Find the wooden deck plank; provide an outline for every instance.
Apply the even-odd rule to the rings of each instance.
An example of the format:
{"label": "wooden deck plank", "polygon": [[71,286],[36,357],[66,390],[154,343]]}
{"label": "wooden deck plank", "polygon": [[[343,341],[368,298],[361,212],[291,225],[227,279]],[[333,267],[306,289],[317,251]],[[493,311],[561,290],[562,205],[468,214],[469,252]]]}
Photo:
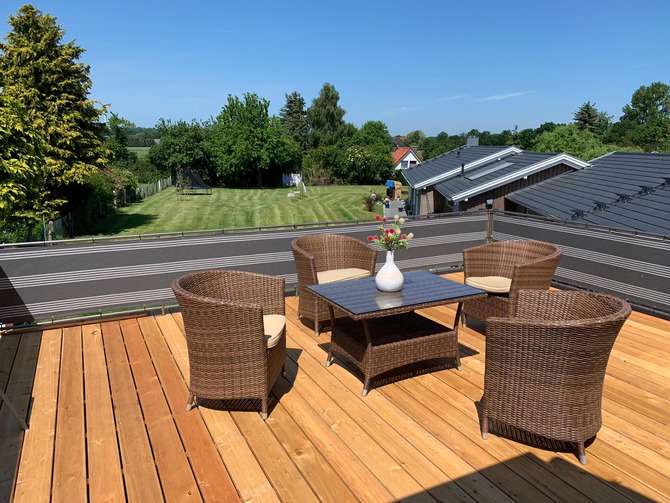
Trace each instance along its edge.
{"label": "wooden deck plank", "polygon": [[[545,467],[550,467],[560,475],[568,484],[597,501],[627,501],[628,497],[624,496],[607,481],[627,479],[627,475],[605,463],[595,463],[591,458],[588,468],[589,472],[585,471],[573,454],[557,454],[551,451],[523,446],[514,442],[509,442],[522,452],[531,450],[533,456],[541,460]],[[473,401],[478,401],[481,396],[481,388],[475,386],[463,376],[470,370],[465,365],[462,371],[458,373],[459,380],[449,379],[448,384],[457,391]],[[450,398],[449,403],[466,413],[471,410],[456,396],[448,394],[444,398]],[[648,493],[646,486],[632,481],[636,488],[643,493]],[[444,381],[447,373],[439,373],[435,376]],[[477,413],[472,413],[471,417],[472,421],[478,421]],[[488,442],[495,436],[490,436]]]}
{"label": "wooden deck plank", "polygon": [[[368,403],[374,403],[374,408],[417,448],[426,454],[447,477],[451,481],[456,481],[454,492],[460,488],[478,501],[489,501],[494,502],[513,501],[507,494],[475,470],[472,465],[468,463],[459,456],[458,452],[452,450],[448,442],[444,443],[380,393],[370,393],[365,397],[360,396],[361,384],[360,379],[352,374],[351,370],[339,364],[335,364],[327,369],[329,373],[335,376],[358,400],[364,400]],[[307,335],[305,330],[301,330],[300,337],[296,337],[296,332],[292,332],[294,340],[299,341],[300,347],[311,355],[317,361],[325,361],[325,352],[319,345],[327,342],[326,336],[322,335],[324,342],[314,340],[311,330]],[[287,312],[296,312],[293,305]]]}
{"label": "wooden deck plank", "polygon": [[355,501],[355,496],[324,457],[299,427],[279,402],[273,409],[266,422],[287,453],[288,453],[306,481],[321,502],[328,503],[339,503],[343,501]]}
{"label": "wooden deck plank", "polygon": [[[371,406],[367,397],[360,397],[360,389],[355,389],[348,388],[333,375],[331,368],[327,368],[311,354],[304,354],[295,363],[315,380],[319,383],[320,391],[326,393],[335,402],[341,404],[347,404],[347,411],[353,418],[362,417],[367,418],[359,424],[365,431],[371,437],[392,456],[396,463],[404,467],[408,472],[421,486],[425,490],[441,501],[457,499],[463,501],[472,500],[464,491],[457,486],[444,486],[449,479],[423,452],[415,447],[406,436],[405,428],[400,429],[387,423],[383,415]],[[295,339],[301,335],[292,329],[288,344],[292,347],[297,346]]]}
{"label": "wooden deck plank", "polygon": [[256,458],[263,468],[266,475],[277,493],[280,500],[288,502],[293,501],[304,503],[315,502],[319,501],[317,497],[303,477],[300,472],[259,414],[245,411],[243,412],[233,412],[232,417],[240,431],[245,437]]}
{"label": "wooden deck plank", "polygon": [[321,419],[321,414],[311,406],[309,402],[297,392],[292,392],[289,383],[281,378],[275,385],[275,389],[282,394],[281,400],[282,404],[291,415],[293,419],[311,439],[324,456],[356,495],[363,501],[374,502],[395,500],[390,492],[376,477],[354,451],[350,449],[333,429]]}
{"label": "wooden deck plank", "polygon": [[6,389],[16,356],[21,339],[21,334],[9,334],[7,335],[3,335],[0,339],[0,387],[4,390]]}
{"label": "wooden deck plank", "polygon": [[[396,404],[400,405],[438,438],[448,442],[456,448],[459,455],[480,471],[484,471],[488,466],[496,466],[496,470],[488,470],[487,477],[495,484],[506,492],[513,500],[539,501],[547,497],[540,489],[495,457],[491,452],[493,445],[482,445],[478,430],[478,425],[470,426],[470,431],[461,431],[460,425],[440,420],[440,415],[433,410],[433,405],[436,401],[434,394],[427,390],[414,379],[401,382],[396,386],[385,386],[380,392],[391,398]],[[437,407],[437,411],[448,410],[448,403],[441,407]],[[449,416],[455,415],[457,411],[449,411]],[[525,469],[530,469],[530,465],[526,465]]]}
{"label": "wooden deck plank", "polygon": [[[510,441],[492,434],[486,441],[479,436],[478,442],[500,461],[510,464],[517,473],[528,480],[554,500],[563,498],[573,501],[589,498],[599,501],[623,501],[627,500],[605,483],[581,470],[565,469],[558,471],[554,469],[555,464],[562,468],[565,463],[551,463],[552,459],[556,459],[556,454]],[[444,406],[452,409],[449,413],[450,420],[463,431],[470,429],[470,435],[475,436],[479,435],[479,417],[475,407],[468,406],[469,400],[462,400],[470,396],[463,394],[463,382],[470,384],[454,372],[440,372],[432,375],[419,377],[416,381],[433,392],[435,396],[433,400],[437,403],[442,401]],[[574,454],[569,453],[565,455],[574,458]]]}
{"label": "wooden deck plank", "polygon": [[63,333],[63,340],[58,398],[54,460],[54,468],[52,486],[52,501],[82,501],[87,498],[85,429],[84,418],[84,390],[83,373],[82,330],[80,326],[64,328]]}
{"label": "wooden deck plank", "polygon": [[434,499],[425,493],[425,489],[406,471],[404,463],[399,462],[391,457],[385,449],[386,443],[377,441],[371,436],[339,406],[337,402],[323,392],[322,388],[305,372],[297,367],[291,360],[287,365],[287,373],[291,380],[295,376],[302,381],[300,385],[300,393],[304,398],[319,414],[321,419],[330,429],[335,431],[337,435],[351,451],[356,453],[358,457],[383,484],[392,493],[394,498],[398,500],[412,496],[415,501],[424,501],[429,502]]}
{"label": "wooden deck plank", "polygon": [[[610,464],[609,468],[601,464],[596,464],[592,461],[589,466],[589,470],[594,473],[604,477],[605,480],[616,480],[627,479],[627,484],[634,488],[638,493],[655,498],[659,496],[655,489],[650,489],[647,482],[648,478],[643,475],[642,481],[632,477],[623,470],[617,468],[617,464]],[[480,368],[476,381],[478,390],[468,398],[478,400],[481,395],[481,388],[483,384],[484,339],[477,333],[467,329],[461,331],[461,340],[465,339],[470,346],[478,350],[478,354],[471,357],[472,359],[460,374],[472,373],[473,369]],[[597,455],[599,451],[591,446],[586,450],[590,459]],[[651,422],[645,415],[637,418],[641,422],[647,424]],[[574,456],[563,454],[569,462],[575,462]],[[606,438],[604,432],[598,436],[603,442]],[[651,470],[647,475],[654,477],[655,471]],[[660,480],[660,485],[664,485],[664,481]],[[439,313],[434,313],[439,319]],[[617,396],[616,392],[611,395]],[[638,414],[637,410],[633,413]]]}
{"label": "wooden deck plank", "polygon": [[60,365],[62,334],[60,329],[42,331],[40,348],[32,394],[33,401],[28,429],[25,433],[13,500],[17,503],[24,502],[50,501],[53,463],[57,403],[58,399],[58,384]]}
{"label": "wooden deck plank", "polygon": [[130,501],[154,502],[163,502],[163,495],[148,437],[121,333],[118,322],[108,322],[101,325],[106,354],[108,371],[117,427],[126,494]]}
{"label": "wooden deck plank", "polygon": [[103,501],[107,502],[124,501],[125,496],[116,429],[102,336],[100,324],[83,326],[84,379],[86,392],[86,417],[89,496],[91,501]]}
{"label": "wooden deck plank", "polygon": [[210,409],[202,407],[198,409],[203,417],[218,449],[224,460],[242,500],[246,502],[271,503],[280,501],[273,487],[257,461],[246,440],[234,422],[229,412]]}
{"label": "wooden deck plank", "polygon": [[[29,332],[21,335],[4,336],[1,340],[10,339],[18,340],[18,346],[13,345],[16,351],[13,359],[12,372],[8,377],[5,389],[5,394],[24,421],[28,422],[28,412],[39,351],[41,336],[40,332]],[[25,431],[7,406],[3,404],[0,413],[0,475],[0,501],[10,501],[13,489]]]}
{"label": "wooden deck plank", "polygon": [[204,500],[215,501],[218,497],[223,501],[233,501],[240,499],[221,458],[212,441],[201,415],[196,412],[190,413],[185,410],[188,393],[188,389],[157,324],[154,317],[146,317],[138,320],[143,336],[151,355],[152,360],[164,389],[166,397],[186,450]]}
{"label": "wooden deck plank", "polygon": [[[221,495],[214,472],[227,475],[244,501],[382,501],[427,499],[431,500],[492,501],[532,500],[561,501],[670,501],[670,432],[666,418],[670,416],[667,367],[670,360],[670,322],[634,312],[623,328],[608,369],[603,398],[603,426],[594,443],[587,448],[588,465],[581,465],[573,453],[560,453],[528,446],[492,434],[486,442],[481,439],[475,402],[481,398],[485,363],[485,338],[478,323],[460,331],[462,370],[433,368],[430,372],[400,380],[379,382],[365,398],[360,395],[362,382],[354,370],[338,360],[329,369],[323,366],[330,337],[327,331],[317,338],[307,326],[296,319],[297,297],[286,298],[289,379],[278,378],[268,421],[262,422],[258,411],[232,411],[198,408],[186,414],[184,407],[188,377],[188,356],[180,313],[126,321],[122,335],[119,322],[102,323],[102,341],[95,333],[96,324],[83,326],[83,367],[71,369],[68,362],[76,352],[69,345],[61,355],[62,330],[36,332],[42,338],[35,376],[30,428],[26,434],[16,480],[15,501],[51,501],[53,455],[55,443],[58,389],[79,372],[85,394],[86,430],[75,443],[88,446],[88,499],[158,501],[194,498],[160,479],[152,448],[191,470],[195,495],[207,501],[231,500],[230,494]],[[104,490],[98,487],[94,438],[110,439],[110,415],[117,424],[118,453],[100,456],[114,472],[123,474],[124,488]],[[157,448],[151,440],[142,413],[170,424],[173,433]],[[22,379],[0,348],[0,375],[10,376],[8,390]],[[427,309],[424,314],[443,323],[452,324],[456,306]],[[7,423],[0,408],[0,438]],[[95,429],[104,423],[107,434]],[[396,471],[405,479],[391,479]]]}
{"label": "wooden deck plank", "polygon": [[[217,449],[223,459],[229,473],[242,500],[246,502],[280,502],[269,480],[256,460],[252,451],[245,438],[240,432],[229,412],[199,407],[192,412],[200,412]],[[182,375],[188,383],[189,369],[188,354],[180,314],[174,316],[168,315],[156,319]]]}
{"label": "wooden deck plank", "polygon": [[146,425],[164,496],[167,501],[202,501],[201,495],[168,405],[161,385],[149,355],[137,319],[127,319],[120,322],[121,329]]}

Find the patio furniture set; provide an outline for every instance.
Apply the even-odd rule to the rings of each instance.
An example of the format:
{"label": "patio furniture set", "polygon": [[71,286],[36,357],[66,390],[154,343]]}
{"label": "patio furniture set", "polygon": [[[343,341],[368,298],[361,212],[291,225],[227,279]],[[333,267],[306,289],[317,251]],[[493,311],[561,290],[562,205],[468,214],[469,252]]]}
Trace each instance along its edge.
{"label": "patio furniture set", "polygon": [[[627,302],[609,295],[574,291],[552,291],[548,290],[562,253],[558,246],[537,241],[506,241],[486,244],[463,250],[464,285],[425,271],[406,272],[402,291],[391,293],[377,291],[374,279],[377,249],[348,236],[319,234],[297,238],[291,243],[298,277],[299,318],[313,322],[316,338],[328,322],[332,333],[325,365],[330,367],[336,354],[353,363],[364,374],[363,395],[367,395],[373,379],[389,371],[420,361],[450,359],[460,371],[458,336],[459,323],[474,319],[486,324],[486,344],[484,394],[481,400],[481,436],[486,439],[490,429],[513,438],[518,434],[576,446],[581,463],[586,463],[585,444],[600,430],[602,389],[609,355],[616,338],[631,309]],[[263,419],[268,417],[268,398],[278,374],[285,371],[286,333],[284,278],[239,271],[215,270],[188,274],[175,280],[172,286],[182,312],[189,355],[190,383],[187,411],[200,400],[260,399]],[[458,304],[453,327],[447,327],[415,311],[448,304]]]}

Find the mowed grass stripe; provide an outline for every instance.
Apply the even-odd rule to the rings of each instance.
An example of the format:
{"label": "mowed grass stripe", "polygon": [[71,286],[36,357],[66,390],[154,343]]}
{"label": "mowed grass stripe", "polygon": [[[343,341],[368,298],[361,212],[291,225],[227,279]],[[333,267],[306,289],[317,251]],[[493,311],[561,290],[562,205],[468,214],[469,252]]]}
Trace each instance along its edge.
{"label": "mowed grass stripe", "polygon": [[286,197],[295,188],[243,189],[213,188],[211,195],[199,195],[178,196],[175,189],[171,187],[140,202],[120,208],[117,214],[106,219],[95,226],[93,233],[99,235],[127,235],[242,227],[250,227],[346,220],[367,220],[382,212],[382,207],[378,204],[371,213],[364,206],[363,197],[371,192],[385,194],[383,186],[321,186],[308,188],[308,194],[300,197]]}

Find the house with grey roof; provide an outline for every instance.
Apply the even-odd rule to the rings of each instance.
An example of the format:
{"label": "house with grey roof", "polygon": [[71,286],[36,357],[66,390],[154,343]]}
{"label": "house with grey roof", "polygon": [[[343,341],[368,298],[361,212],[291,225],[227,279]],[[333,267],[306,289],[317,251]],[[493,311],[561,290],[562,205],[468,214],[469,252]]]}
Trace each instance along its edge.
{"label": "house with grey roof", "polygon": [[486,201],[491,199],[494,209],[509,210],[506,196],[510,193],[567,172],[571,172],[583,169],[589,165],[585,161],[565,153],[557,154],[526,152],[514,146],[479,146],[477,141],[470,141],[467,145],[448,152],[402,172],[410,188],[408,205],[413,213],[417,215],[436,213],[465,211],[486,208]]}
{"label": "house with grey roof", "polygon": [[575,172],[568,172],[507,195],[509,211],[524,212],[563,220],[581,222],[614,228],[665,235],[670,235],[670,154],[614,152],[590,161],[589,166]]}

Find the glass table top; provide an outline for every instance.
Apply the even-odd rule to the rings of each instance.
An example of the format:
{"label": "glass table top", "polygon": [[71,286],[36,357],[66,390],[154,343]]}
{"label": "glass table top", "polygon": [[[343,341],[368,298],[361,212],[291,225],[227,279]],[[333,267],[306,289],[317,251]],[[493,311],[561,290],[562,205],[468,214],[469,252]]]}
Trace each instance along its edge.
{"label": "glass table top", "polygon": [[308,286],[308,289],[316,293],[333,304],[354,315],[363,315],[389,309],[406,308],[410,311],[413,306],[433,303],[437,304],[445,304],[456,299],[473,296],[481,296],[486,293],[479,289],[438,276],[426,271],[412,271],[404,273],[404,282],[402,290],[398,292],[381,292],[376,287],[374,277]]}

